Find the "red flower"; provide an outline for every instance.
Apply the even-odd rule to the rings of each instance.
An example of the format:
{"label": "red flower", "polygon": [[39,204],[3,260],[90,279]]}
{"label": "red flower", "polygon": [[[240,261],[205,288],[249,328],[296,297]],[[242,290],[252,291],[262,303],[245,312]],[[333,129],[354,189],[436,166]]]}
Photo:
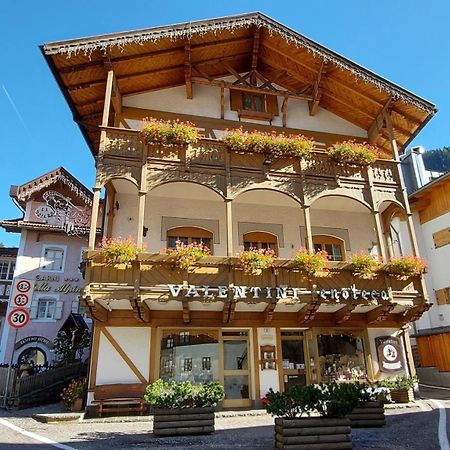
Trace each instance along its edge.
{"label": "red flower", "polygon": [[268,396],[266,396],[262,398],[261,401],[263,404],[264,405],[268,405],[270,402],[268,398],[266,397]]}

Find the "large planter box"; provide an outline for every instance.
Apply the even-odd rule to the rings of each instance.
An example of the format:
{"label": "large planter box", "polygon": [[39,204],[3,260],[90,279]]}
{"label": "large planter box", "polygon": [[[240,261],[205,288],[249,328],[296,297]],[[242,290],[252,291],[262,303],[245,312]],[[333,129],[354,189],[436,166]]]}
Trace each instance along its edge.
{"label": "large planter box", "polygon": [[327,450],[348,449],[352,449],[350,419],[346,418],[337,418],[309,417],[296,419],[282,418],[275,418],[275,448],[282,450]]}
{"label": "large planter box", "polygon": [[365,404],[360,406],[356,408],[347,416],[350,420],[352,428],[365,427],[381,427],[386,424],[385,415],[384,405],[379,402],[366,402]]}
{"label": "large planter box", "polygon": [[414,393],[412,388],[410,389],[394,389],[390,391],[391,399],[393,402],[398,403],[408,403],[414,401]]}
{"label": "large planter box", "polygon": [[153,432],[155,436],[169,436],[188,435],[209,434],[214,432],[215,416],[215,407],[206,407],[204,408],[188,408],[166,409],[161,409],[155,408],[154,413]]}

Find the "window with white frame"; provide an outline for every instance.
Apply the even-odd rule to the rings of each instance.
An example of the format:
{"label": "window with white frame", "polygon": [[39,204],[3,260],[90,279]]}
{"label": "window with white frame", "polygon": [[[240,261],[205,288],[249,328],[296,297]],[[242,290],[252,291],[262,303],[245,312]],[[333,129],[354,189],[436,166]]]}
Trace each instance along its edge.
{"label": "window with white frame", "polygon": [[31,305],[30,316],[31,319],[46,320],[57,320],[62,318],[63,301],[59,301],[59,296],[55,295],[41,295],[34,300]]}
{"label": "window with white frame", "polygon": [[45,246],[43,250],[42,270],[51,271],[62,272],[64,268],[65,256],[65,248],[58,246]]}
{"label": "window with white frame", "polygon": [[14,271],[15,267],[15,261],[11,261],[3,260],[4,261],[0,261],[0,280],[12,280],[13,278]]}

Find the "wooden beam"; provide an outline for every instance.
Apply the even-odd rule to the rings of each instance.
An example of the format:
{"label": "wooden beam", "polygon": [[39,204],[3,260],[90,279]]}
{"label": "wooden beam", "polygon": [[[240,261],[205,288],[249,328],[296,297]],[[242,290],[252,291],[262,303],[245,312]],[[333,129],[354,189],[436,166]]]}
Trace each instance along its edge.
{"label": "wooden beam", "polygon": [[306,305],[301,309],[299,310],[298,315],[298,323],[301,324],[305,324],[313,320],[320,306],[318,302],[311,302]]}
{"label": "wooden beam", "polygon": [[273,317],[274,311],[276,307],[278,299],[274,298],[268,303],[264,311],[264,323],[269,323],[271,322]]}
{"label": "wooden beam", "polygon": [[94,301],[89,297],[80,298],[80,302],[85,309],[87,310],[87,314],[94,320],[101,322],[107,322],[108,318],[108,310],[98,303]]}
{"label": "wooden beam", "polygon": [[378,114],[368,130],[368,139],[370,144],[375,144],[378,139],[383,135],[383,129],[385,125],[385,121],[384,114],[389,107],[392,101],[392,98],[389,99]]}
{"label": "wooden beam", "polygon": [[122,113],[122,98],[117,82],[116,76],[114,74],[113,78],[112,89],[112,97],[111,99],[113,106],[116,115],[121,115]]}
{"label": "wooden beam", "polygon": [[367,324],[374,324],[386,320],[391,312],[395,307],[397,303],[390,302],[385,304],[381,305],[370,311],[366,313],[366,320]]}
{"label": "wooden beam", "polygon": [[103,112],[102,119],[102,126],[108,126],[109,122],[109,118],[111,101],[113,85],[114,73],[111,69],[108,73],[105,92]]}
{"label": "wooden beam", "polygon": [[224,119],[225,111],[225,99],[224,86],[222,85],[220,89],[220,115],[221,119]]}
{"label": "wooden beam", "polygon": [[192,84],[191,80],[192,76],[191,51],[191,44],[189,40],[187,40],[185,44],[185,49],[184,54],[185,62],[184,60],[185,66],[185,72],[186,94],[187,99],[192,99]]}
{"label": "wooden beam", "polygon": [[283,100],[282,107],[281,106],[282,116],[282,126],[285,127],[287,126],[287,115],[288,103],[289,97],[287,96],[285,96]]}
{"label": "wooden beam", "polygon": [[136,319],[137,320],[144,323],[149,323],[151,318],[151,313],[149,308],[146,302],[140,298],[135,298],[130,300],[130,303],[133,309],[134,315]]}
{"label": "wooden beam", "polygon": [[259,51],[260,37],[260,29],[261,28],[257,27],[254,32],[253,43],[252,56],[251,67],[252,75],[250,79],[250,83],[255,86],[256,86],[257,82],[255,71],[257,70],[258,60]]}
{"label": "wooden beam", "polygon": [[274,91],[266,88],[262,89],[257,87],[235,85],[231,83],[224,81],[211,81],[201,78],[197,77],[193,77],[192,80],[193,83],[206,85],[218,87],[222,87],[222,82],[225,88],[258,94],[275,95],[283,96],[287,94],[289,98],[304,100],[309,100],[313,97],[309,95],[300,94],[296,94],[289,91],[276,90]]}
{"label": "wooden beam", "polygon": [[189,302],[187,299],[183,299],[182,301],[183,313],[183,322],[186,324],[190,323],[190,313]]}
{"label": "wooden beam", "polygon": [[322,94],[321,87],[321,82],[323,77],[326,72],[327,64],[324,60],[322,62],[314,84],[313,91],[313,97],[311,101],[309,101],[309,112],[310,116],[314,116],[317,112]]}
{"label": "wooden beam", "polygon": [[349,320],[351,316],[352,311],[356,308],[354,304],[346,304],[346,305],[335,313],[335,320],[336,324],[341,324]]}
{"label": "wooden beam", "polygon": [[109,207],[107,212],[106,237],[109,238],[112,236],[112,231],[115,207],[115,199],[116,191],[111,181],[106,183],[105,188],[108,201],[108,207]]}
{"label": "wooden beam", "polygon": [[405,324],[416,321],[416,320],[420,319],[424,312],[428,311],[432,306],[432,304],[430,303],[423,303],[423,304],[411,306],[404,312],[400,314],[399,321],[401,324]]}

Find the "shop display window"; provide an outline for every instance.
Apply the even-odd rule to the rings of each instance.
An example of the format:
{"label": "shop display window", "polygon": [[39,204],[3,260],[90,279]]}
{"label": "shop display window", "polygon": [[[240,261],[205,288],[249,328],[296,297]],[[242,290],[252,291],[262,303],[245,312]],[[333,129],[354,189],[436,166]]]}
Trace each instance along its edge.
{"label": "shop display window", "polygon": [[320,334],[317,338],[321,378],[321,382],[338,381],[346,381],[367,380],[367,375],[364,351],[363,338],[357,333],[344,332],[337,334]]}

